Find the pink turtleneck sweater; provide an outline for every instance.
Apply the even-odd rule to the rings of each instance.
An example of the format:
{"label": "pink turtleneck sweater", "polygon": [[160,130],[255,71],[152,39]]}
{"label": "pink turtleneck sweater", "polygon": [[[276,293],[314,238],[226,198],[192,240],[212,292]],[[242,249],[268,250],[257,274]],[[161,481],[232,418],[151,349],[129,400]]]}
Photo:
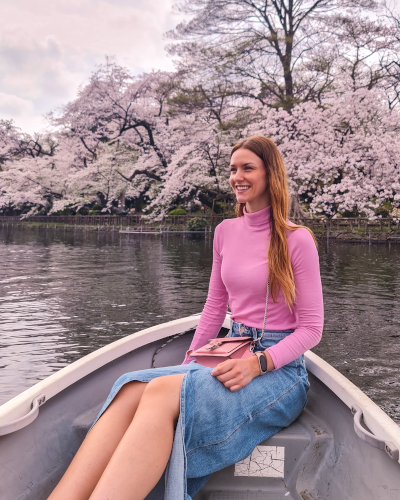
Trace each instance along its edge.
{"label": "pink turtleneck sweater", "polygon": [[[270,237],[270,206],[257,212],[234,219],[224,220],[215,230],[213,249],[213,263],[207,299],[195,334],[190,349],[195,350],[217,336],[227,313],[228,301],[233,320],[251,327],[262,328],[265,308],[266,286],[268,276],[267,256]],[[290,313],[281,291],[275,303],[269,295],[266,330],[278,330],[295,329],[292,333],[273,346],[267,349],[277,370],[320,342],[323,325],[323,303],[318,254],[314,241],[308,230],[302,228],[287,233],[287,240],[296,289],[296,301]],[[195,358],[187,357],[183,363],[189,362]]]}

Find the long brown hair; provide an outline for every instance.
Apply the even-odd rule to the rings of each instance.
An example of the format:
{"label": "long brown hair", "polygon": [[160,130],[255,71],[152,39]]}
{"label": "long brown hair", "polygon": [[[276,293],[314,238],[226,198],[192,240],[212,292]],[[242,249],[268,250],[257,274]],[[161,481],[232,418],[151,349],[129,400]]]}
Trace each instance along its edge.
{"label": "long brown hair", "polygon": [[[277,147],[270,139],[260,136],[252,136],[237,143],[231,150],[231,155],[240,148],[246,149],[257,155],[263,162],[266,170],[268,191],[271,207],[271,236],[268,254],[268,273],[270,280],[271,297],[276,301],[281,288],[286,302],[290,310],[296,299],[296,294],[293,271],[290,260],[287,242],[286,231],[293,231],[305,226],[287,224],[290,197],[288,189],[286,171],[283,160]],[[238,203],[236,207],[236,213],[238,217],[243,216],[244,203]],[[316,242],[313,232],[306,228],[311,234]]]}

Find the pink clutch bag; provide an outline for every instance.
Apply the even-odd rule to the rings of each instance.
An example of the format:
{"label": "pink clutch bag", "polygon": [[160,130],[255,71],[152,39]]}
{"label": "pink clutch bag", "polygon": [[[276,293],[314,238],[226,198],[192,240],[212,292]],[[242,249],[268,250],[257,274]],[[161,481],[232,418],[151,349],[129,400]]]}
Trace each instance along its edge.
{"label": "pink clutch bag", "polygon": [[228,337],[222,338],[211,339],[208,344],[192,352],[190,356],[195,358],[197,363],[207,367],[215,367],[219,364],[229,359],[245,359],[253,355],[254,341],[251,337]]}
{"label": "pink clutch bag", "polygon": [[[252,356],[256,341],[251,337],[240,337],[227,337],[211,339],[208,344],[192,352],[190,356],[195,358],[197,363],[207,367],[215,367],[219,364],[229,359],[245,359]],[[266,294],[266,301],[262,333],[260,337],[257,341],[260,342],[264,336],[267,314],[270,283],[270,279],[268,278]]]}

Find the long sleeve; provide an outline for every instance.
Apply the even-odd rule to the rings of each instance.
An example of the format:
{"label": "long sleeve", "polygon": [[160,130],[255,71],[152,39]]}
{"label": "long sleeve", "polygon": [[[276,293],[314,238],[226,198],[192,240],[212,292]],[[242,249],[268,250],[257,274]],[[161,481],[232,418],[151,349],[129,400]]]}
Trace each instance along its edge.
{"label": "long sleeve", "polygon": [[[221,226],[218,226],[215,232],[213,244],[213,262],[207,299],[204,307],[194,336],[189,350],[195,350],[201,347],[207,343],[209,339],[217,337],[226,316],[228,304],[228,293],[222,280],[221,275],[221,269],[222,259],[220,251],[221,236],[219,230]],[[183,364],[188,363],[195,359],[187,356]]]}
{"label": "long sleeve", "polygon": [[324,318],[322,288],[320,275],[318,253],[311,235],[306,229],[299,229],[292,232],[288,237],[289,249],[296,290],[296,312],[298,319],[295,331],[275,345],[267,349],[277,369],[292,361],[308,350],[315,346],[321,339]]}

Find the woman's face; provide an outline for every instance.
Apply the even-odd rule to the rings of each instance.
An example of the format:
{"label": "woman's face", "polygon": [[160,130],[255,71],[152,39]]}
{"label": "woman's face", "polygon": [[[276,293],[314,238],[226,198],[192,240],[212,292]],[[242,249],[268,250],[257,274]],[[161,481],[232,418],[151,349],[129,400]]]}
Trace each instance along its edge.
{"label": "woman's face", "polygon": [[254,153],[244,148],[240,148],[234,152],[231,158],[230,171],[230,183],[235,193],[238,203],[246,203],[246,212],[251,213],[258,211],[270,205],[268,194],[267,176],[263,161]]}

